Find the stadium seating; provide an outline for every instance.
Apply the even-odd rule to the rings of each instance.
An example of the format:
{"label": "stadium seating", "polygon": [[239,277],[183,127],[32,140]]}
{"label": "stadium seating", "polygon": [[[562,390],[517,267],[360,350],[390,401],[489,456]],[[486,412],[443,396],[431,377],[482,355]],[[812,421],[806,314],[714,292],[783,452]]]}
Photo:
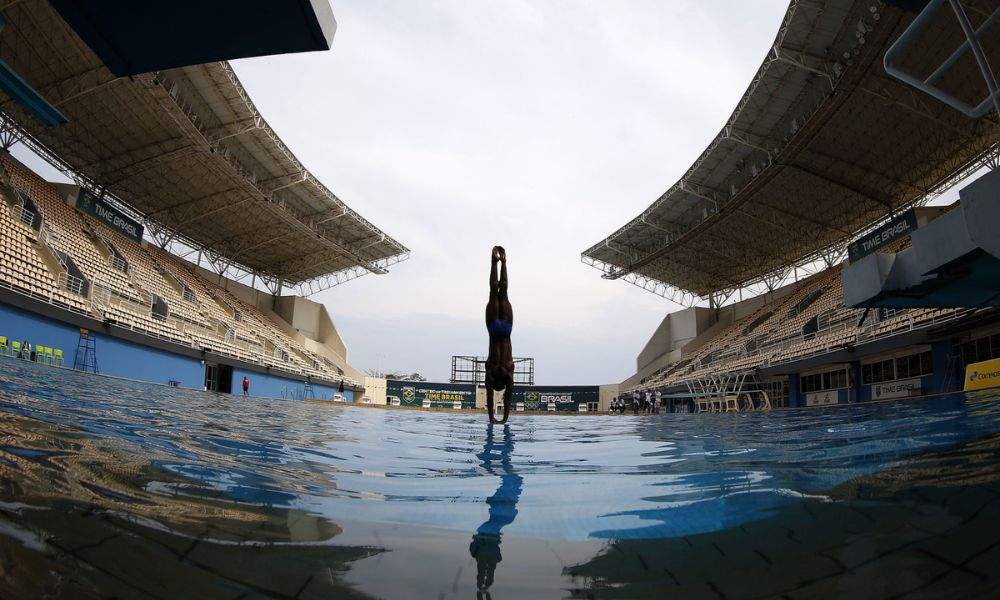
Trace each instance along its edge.
{"label": "stadium seating", "polygon": [[[953,319],[963,314],[967,309],[900,309],[891,311],[870,311],[864,322],[860,323],[864,310],[844,307],[840,265],[835,265],[798,284],[796,289],[727,326],[713,338],[684,359],[653,374],[635,389],[648,389],[681,385],[721,374],[748,372],[831,352],[845,347],[909,331]],[[891,250],[896,251],[905,247],[909,240],[900,240]]]}
{"label": "stadium seating", "polygon": [[[0,219],[0,285],[29,296],[100,319],[110,319],[120,326],[143,334],[289,372],[352,384],[359,383],[344,375],[343,366],[303,348],[290,326],[277,324],[276,317],[240,299],[223,287],[201,276],[191,264],[155,246],[142,245],[69,206],[57,189],[7,156],[3,161],[15,194],[5,193]],[[39,232],[21,220],[19,192],[28,196],[43,218]],[[61,350],[39,346],[39,359],[60,365],[64,360]],[[68,259],[89,282],[89,290],[73,285],[68,275]],[[166,311],[153,311],[157,299]],[[16,354],[21,342],[10,343]]]}
{"label": "stadium seating", "polygon": [[42,299],[79,312],[88,312],[88,304],[75,295],[57,288],[56,279],[38,254],[38,233],[28,225],[13,217],[12,211],[18,208],[16,198],[9,198],[5,193],[0,216],[0,250],[5,258],[0,264],[0,285],[36,298]]}

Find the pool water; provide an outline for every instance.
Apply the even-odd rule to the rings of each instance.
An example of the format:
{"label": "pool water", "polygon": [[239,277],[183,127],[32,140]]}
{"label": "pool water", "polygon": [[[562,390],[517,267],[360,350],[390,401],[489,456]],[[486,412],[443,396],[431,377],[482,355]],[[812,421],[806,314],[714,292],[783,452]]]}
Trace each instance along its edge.
{"label": "pool water", "polygon": [[886,403],[741,414],[606,416],[513,416],[506,426],[488,426],[485,415],[411,411],[219,395],[101,377],[0,358],[0,597],[415,598],[635,598],[997,597],[1000,583],[1000,391]]}

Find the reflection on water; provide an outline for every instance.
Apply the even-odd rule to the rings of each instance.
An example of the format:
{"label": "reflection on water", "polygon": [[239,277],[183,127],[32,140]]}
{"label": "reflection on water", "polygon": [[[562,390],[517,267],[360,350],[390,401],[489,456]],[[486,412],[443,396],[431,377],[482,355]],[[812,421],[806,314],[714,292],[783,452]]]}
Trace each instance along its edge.
{"label": "reflection on water", "polygon": [[766,597],[991,595],[1000,577],[1000,405],[996,391],[904,402],[742,415],[665,415],[640,417],[524,417],[502,427],[487,427],[479,417],[222,396],[91,376],[0,358],[0,597],[239,597],[358,597],[402,598],[541,597],[620,598],[678,596],[742,598]]}
{"label": "reflection on water", "polygon": [[[378,552],[375,548],[331,545],[342,529],[327,519],[290,506],[286,495],[267,493],[252,494],[258,502],[239,501],[202,487],[199,481],[179,474],[175,466],[120,449],[115,439],[94,439],[73,429],[0,412],[0,535],[0,562],[15,567],[2,573],[0,597],[36,597],[40,592],[57,597],[75,597],[100,591],[100,596],[213,596],[233,592],[271,596],[292,596],[308,588],[309,595],[348,597],[355,593],[338,581],[348,563]],[[281,548],[282,564],[272,565],[266,551]],[[315,578],[324,571],[329,577]]]}
{"label": "reflection on water", "polygon": [[852,480],[831,490],[828,498],[811,498],[774,509],[768,518],[713,532],[670,538],[618,539],[592,558],[565,568],[565,573],[582,583],[570,592],[573,598],[623,598],[703,597],[750,598],[947,598],[996,597],[1000,590],[1000,476],[997,463],[1000,435],[967,446],[930,454],[882,472]]}
{"label": "reflection on water", "polygon": [[493,583],[497,564],[502,560],[500,548],[502,528],[513,522],[517,514],[516,506],[521,494],[523,479],[515,472],[511,460],[511,454],[514,449],[514,438],[508,423],[503,425],[503,439],[498,443],[494,441],[494,423],[487,426],[485,446],[477,456],[481,461],[481,465],[488,473],[500,476],[500,484],[494,493],[486,501],[489,507],[489,519],[478,527],[469,548],[470,553],[477,563],[477,589],[488,590]]}

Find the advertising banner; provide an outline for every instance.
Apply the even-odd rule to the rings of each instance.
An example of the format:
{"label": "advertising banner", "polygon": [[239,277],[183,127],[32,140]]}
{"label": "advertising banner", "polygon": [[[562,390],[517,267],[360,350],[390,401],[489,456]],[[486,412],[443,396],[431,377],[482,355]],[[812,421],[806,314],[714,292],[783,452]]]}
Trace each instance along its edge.
{"label": "advertising banner", "polygon": [[849,244],[848,249],[849,261],[853,263],[862,258],[879,250],[891,242],[910,235],[917,227],[917,220],[915,211],[911,208],[876,230],[865,235]]}
{"label": "advertising banner", "polygon": [[550,403],[555,405],[556,411],[578,411],[580,405],[599,401],[599,386],[515,386],[512,395],[511,401],[515,406],[519,403],[523,403],[525,411],[547,411]]}
{"label": "advertising banner", "polygon": [[872,399],[885,399],[905,397],[918,394],[923,390],[920,377],[874,384],[872,386]]}
{"label": "advertising banner", "polygon": [[81,187],[75,203],[76,208],[86,213],[130,238],[137,243],[142,243],[143,229],[142,225],[105,201]]}
{"label": "advertising banner", "polygon": [[836,404],[838,403],[838,390],[829,390],[827,391],[808,393],[806,395],[806,406],[818,406]]}
{"label": "advertising banner", "polygon": [[408,406],[438,408],[453,408],[455,402],[461,402],[461,409],[474,409],[476,400],[476,388],[471,384],[459,384],[387,380],[387,396],[399,398],[401,406]]}
{"label": "advertising banner", "polygon": [[991,387],[1000,386],[1000,358],[990,360],[971,364],[966,367],[965,382],[964,390],[967,391],[987,388]]}

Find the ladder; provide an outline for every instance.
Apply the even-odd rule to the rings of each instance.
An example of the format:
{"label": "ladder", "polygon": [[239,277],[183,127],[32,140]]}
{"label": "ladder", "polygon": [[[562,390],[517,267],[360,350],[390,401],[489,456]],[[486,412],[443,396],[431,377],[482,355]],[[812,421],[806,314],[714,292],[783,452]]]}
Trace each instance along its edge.
{"label": "ladder", "polygon": [[84,328],[80,328],[80,334],[74,364],[74,369],[99,373],[96,354],[96,338],[90,334],[89,330]]}
{"label": "ladder", "polygon": [[952,354],[948,354],[946,361],[945,377],[942,383],[942,388],[940,392],[953,391],[952,386],[957,386],[957,373],[960,359],[960,355]]}

